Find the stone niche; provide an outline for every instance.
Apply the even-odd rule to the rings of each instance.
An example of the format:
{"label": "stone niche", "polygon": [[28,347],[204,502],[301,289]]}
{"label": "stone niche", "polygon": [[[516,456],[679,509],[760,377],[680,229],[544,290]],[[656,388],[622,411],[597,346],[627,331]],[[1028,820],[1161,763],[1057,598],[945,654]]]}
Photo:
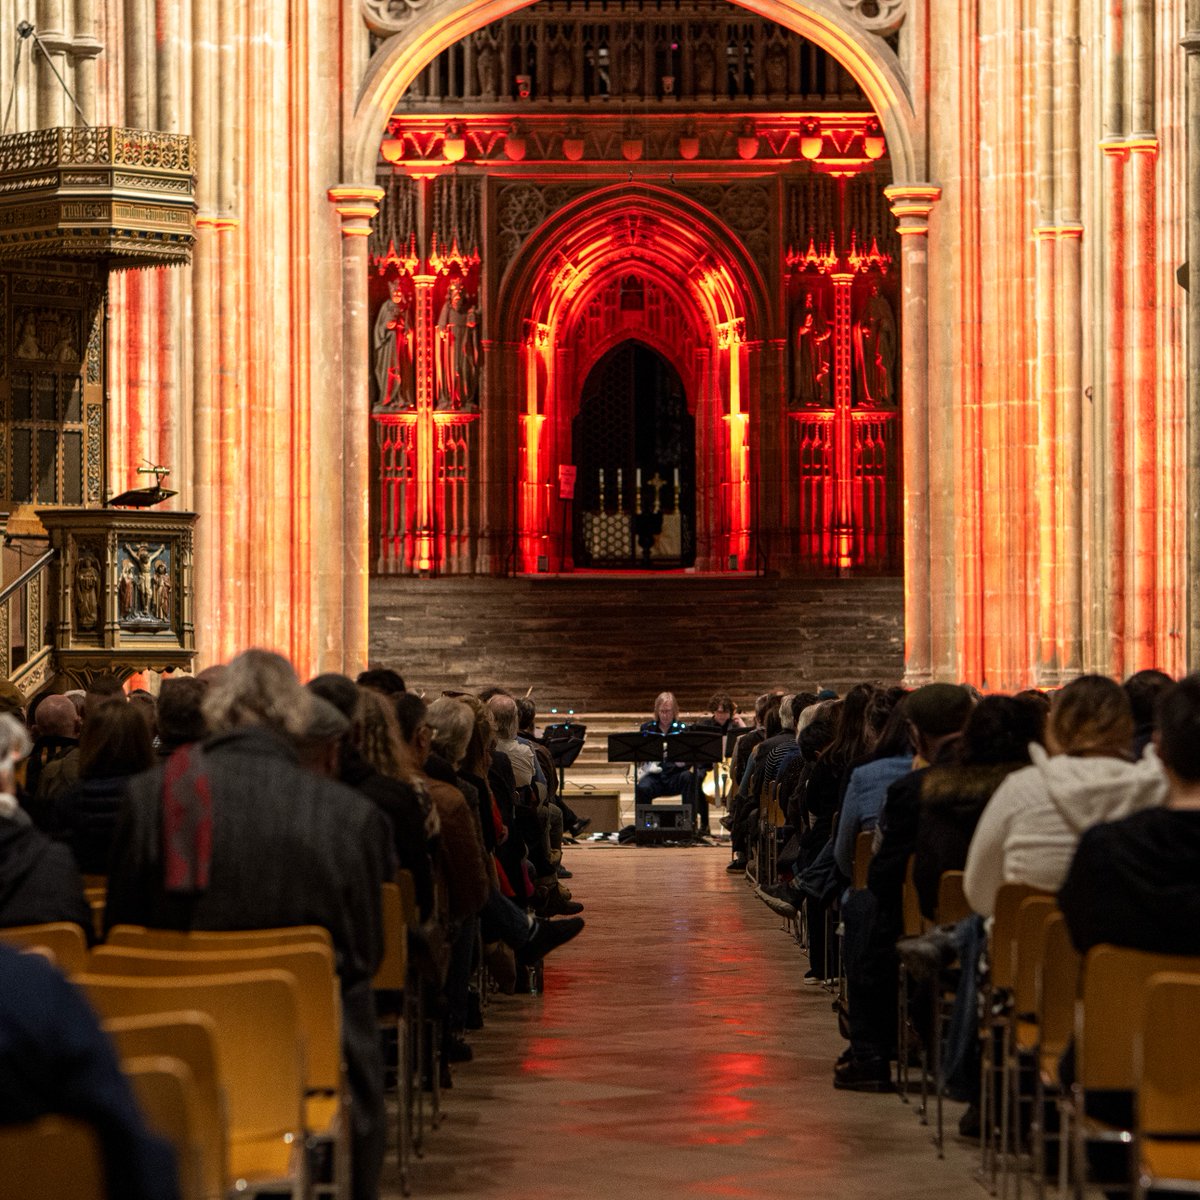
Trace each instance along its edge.
{"label": "stone niche", "polygon": [[146,669],[161,671],[169,667],[191,669],[195,656],[193,601],[193,541],[197,515],[189,512],[151,512],[128,509],[53,509],[37,510],[57,557],[52,565],[49,621],[59,671],[80,683],[101,670],[124,676]]}

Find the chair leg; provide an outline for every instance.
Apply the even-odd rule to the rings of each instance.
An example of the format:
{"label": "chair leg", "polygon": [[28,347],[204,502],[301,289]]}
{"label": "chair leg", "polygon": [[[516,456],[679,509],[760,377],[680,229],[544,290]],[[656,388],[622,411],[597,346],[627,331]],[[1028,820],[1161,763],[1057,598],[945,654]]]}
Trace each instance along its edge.
{"label": "chair leg", "polygon": [[908,1014],[908,973],[901,963],[899,974],[897,1027],[897,1078],[899,1095],[902,1103],[908,1104],[909,1067],[908,1062],[910,1048]]}
{"label": "chair leg", "polygon": [[406,993],[405,1009],[401,1014],[397,1031],[398,1049],[397,1081],[398,1117],[398,1163],[402,1194],[408,1196],[411,1190],[411,1162],[413,1155],[413,1081],[409,1042],[410,1032],[410,1019],[407,1012],[408,997]]}
{"label": "chair leg", "polygon": [[944,1079],[944,1067],[942,1041],[943,1037],[944,1005],[940,978],[935,980],[936,988],[933,998],[934,1013],[933,1028],[933,1075],[936,1111],[935,1142],[938,1158],[944,1158],[944,1111],[943,1107]]}

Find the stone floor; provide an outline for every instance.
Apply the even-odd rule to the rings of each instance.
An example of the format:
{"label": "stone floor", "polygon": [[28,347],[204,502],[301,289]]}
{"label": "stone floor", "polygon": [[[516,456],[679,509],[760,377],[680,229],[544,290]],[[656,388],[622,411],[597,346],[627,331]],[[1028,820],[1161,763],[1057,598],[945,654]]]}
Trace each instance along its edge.
{"label": "stone floor", "polygon": [[[486,1009],[486,1029],[472,1036],[476,1060],[455,1069],[454,1088],[444,1096],[445,1119],[415,1166],[413,1194],[418,1197],[572,1198],[719,1197],[941,1200],[986,1194],[975,1182],[973,1149],[950,1135],[945,1162],[937,1160],[928,1131],[896,1096],[843,1093],[831,1088],[831,1065],[842,1047],[827,993],[801,981],[807,962],[775,917],[737,877],[726,874],[727,849],[636,848],[594,844],[567,852],[574,894],[586,904],[587,929],[547,960],[545,995],[494,998]],[[960,1109],[950,1106],[950,1129]]]}

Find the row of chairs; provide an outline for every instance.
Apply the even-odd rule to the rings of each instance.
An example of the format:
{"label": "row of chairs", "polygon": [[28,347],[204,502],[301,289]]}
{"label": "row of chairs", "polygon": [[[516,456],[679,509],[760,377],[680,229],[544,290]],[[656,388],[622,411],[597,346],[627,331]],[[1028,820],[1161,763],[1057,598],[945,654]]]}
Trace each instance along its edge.
{"label": "row of chairs", "polygon": [[[342,1060],[340,993],[328,931],[318,927],[186,934],[119,925],[90,953],[77,925],[57,924],[0,930],[0,939],[50,958],[84,990],[102,1018],[151,1124],[177,1148],[183,1194],[187,1200],[281,1189],[296,1197],[348,1195],[349,1177],[349,1106]],[[395,1032],[401,1058],[396,1077],[398,1125],[396,1145],[403,1191],[408,1194],[411,1155],[424,1130],[423,1106],[414,1113],[413,1063],[428,1069],[419,1047],[438,1039],[417,1037],[422,1018],[410,978],[407,929],[418,920],[412,879],[402,873],[398,883],[383,886],[385,956],[374,984],[392,999],[384,1019]],[[5,1132],[8,1139],[21,1136],[37,1147],[88,1139],[75,1123],[47,1118],[31,1129]],[[25,1163],[31,1171],[56,1155],[31,1153],[4,1160]],[[29,1186],[24,1195],[58,1193]]]}

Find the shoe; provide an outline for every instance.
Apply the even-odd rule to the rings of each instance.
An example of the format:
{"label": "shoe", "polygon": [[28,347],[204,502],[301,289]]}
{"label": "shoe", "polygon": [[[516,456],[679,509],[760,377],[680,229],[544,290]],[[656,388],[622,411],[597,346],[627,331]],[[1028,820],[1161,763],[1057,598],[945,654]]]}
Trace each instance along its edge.
{"label": "shoe", "polygon": [[851,1058],[834,1070],[834,1087],[838,1089],[866,1092],[894,1092],[894,1084],[892,1080],[890,1064],[887,1060],[879,1057]]}
{"label": "shoe", "polygon": [[560,880],[573,878],[573,872],[560,865],[557,868],[557,876]]}
{"label": "shoe", "polygon": [[719,818],[719,823],[721,827],[728,831],[732,831],[734,824],[732,816],[727,814]]}
{"label": "shoe", "polygon": [[560,890],[553,890],[546,895],[536,910],[539,917],[569,916],[575,915],[583,911],[584,906],[580,903],[572,900]]}
{"label": "shoe", "polygon": [[448,1032],[443,1038],[442,1057],[445,1062],[454,1063],[470,1062],[473,1058],[473,1052],[471,1047],[462,1037]]}
{"label": "shoe", "polygon": [[502,994],[511,995],[515,993],[517,980],[515,959],[511,948],[502,943],[494,943],[485,947],[485,960],[488,970]]}
{"label": "shoe", "polygon": [[568,919],[555,921],[539,920],[529,941],[516,951],[517,962],[523,966],[528,966],[542,959],[545,955],[574,938],[583,930],[585,922],[582,918],[575,917]]}
{"label": "shoe", "polygon": [[577,820],[569,831],[572,837],[579,838],[592,823],[591,817],[585,817]]}
{"label": "shoe", "polygon": [[805,984],[811,986],[819,986],[824,982],[819,973],[810,968],[804,975],[803,979]]}
{"label": "shoe", "polygon": [[736,858],[727,866],[726,871],[730,873],[744,873],[747,866],[747,860],[744,858]]}
{"label": "shoe", "polygon": [[957,952],[952,938],[948,931],[936,928],[924,934],[899,940],[896,945],[898,957],[903,965],[916,980],[933,980],[956,960]]}

